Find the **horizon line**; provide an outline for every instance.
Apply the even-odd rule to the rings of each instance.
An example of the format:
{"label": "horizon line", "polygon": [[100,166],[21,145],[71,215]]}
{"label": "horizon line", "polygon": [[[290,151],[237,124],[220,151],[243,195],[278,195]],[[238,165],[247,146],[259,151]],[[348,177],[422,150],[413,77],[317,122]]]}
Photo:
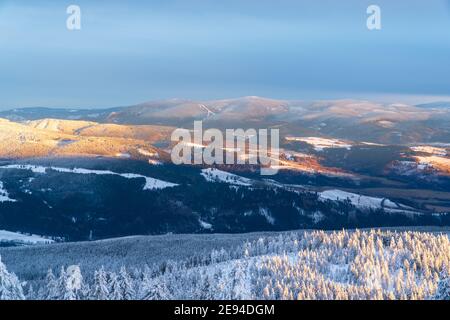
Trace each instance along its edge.
{"label": "horizon line", "polygon": [[252,98],[256,99],[280,101],[281,102],[314,102],[337,101],[351,101],[370,102],[384,104],[405,104],[414,106],[433,103],[445,103],[450,102],[450,95],[403,94],[381,93],[359,94],[350,94],[340,93],[341,97],[307,98],[275,98],[266,96],[250,95],[222,98],[183,98],[179,97],[165,98],[157,98],[124,105],[108,106],[93,106],[89,107],[81,106],[47,106],[43,105],[7,107],[0,107],[0,112],[28,109],[42,109],[65,110],[101,110],[122,108],[141,105],[151,103],[162,102],[166,102],[178,100],[188,102],[208,102],[232,100],[242,100]]}

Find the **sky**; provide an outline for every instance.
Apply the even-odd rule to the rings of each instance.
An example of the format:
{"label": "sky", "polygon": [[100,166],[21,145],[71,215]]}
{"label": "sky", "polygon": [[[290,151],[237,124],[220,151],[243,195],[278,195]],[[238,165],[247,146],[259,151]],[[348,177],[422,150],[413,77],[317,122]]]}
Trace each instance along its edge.
{"label": "sky", "polygon": [[[342,0],[149,0],[145,1],[87,0],[33,0],[0,0],[0,109],[36,106],[86,108],[124,106],[151,100],[172,98],[215,99],[245,96],[260,96],[284,99],[322,99],[351,98],[421,102],[450,99],[450,0]],[[81,8],[81,30],[70,31],[66,28],[67,8],[72,3]],[[367,6],[375,4],[381,8],[381,30],[367,30]]]}

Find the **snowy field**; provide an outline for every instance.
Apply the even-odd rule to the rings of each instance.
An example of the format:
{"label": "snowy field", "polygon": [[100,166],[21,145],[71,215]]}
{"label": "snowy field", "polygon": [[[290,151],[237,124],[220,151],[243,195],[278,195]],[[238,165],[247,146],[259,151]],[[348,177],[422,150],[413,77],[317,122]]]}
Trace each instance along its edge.
{"label": "snowy field", "polygon": [[394,202],[386,198],[371,197],[348,192],[336,189],[331,190],[327,190],[319,193],[319,200],[324,201],[324,200],[339,201],[350,201],[352,205],[358,208],[363,209],[383,209],[387,212],[398,213],[414,213],[414,209],[410,207],[400,204]]}
{"label": "snowy field", "polygon": [[348,150],[350,150],[352,146],[352,144],[348,143],[348,142],[337,139],[332,139],[317,137],[286,137],[287,142],[288,141],[295,141],[304,142],[308,144],[313,146],[316,151],[323,151],[324,149],[333,148],[344,148]]}
{"label": "snowy field", "polygon": [[49,244],[55,242],[52,240],[48,239],[35,235],[28,235],[2,230],[0,230],[0,245],[3,243],[12,243],[20,245],[28,245],[33,244],[31,245],[42,244]]}
{"label": "snowy field", "polygon": [[252,180],[247,178],[246,178],[233,174],[220,170],[213,168],[209,168],[207,169],[203,169],[201,174],[205,179],[206,181],[211,182],[219,182],[226,183],[237,186],[252,186]]}
{"label": "snowy field", "polygon": [[[80,168],[72,168],[74,169],[59,167],[48,167],[33,165],[17,165],[15,164],[13,165],[0,166],[0,169],[6,169],[27,170],[39,174],[45,174],[49,170],[50,170],[62,173],[77,174],[81,174],[86,175],[90,174],[99,175],[114,175],[122,177],[128,179],[145,179],[145,184],[142,190],[158,190],[178,186],[178,184],[173,183],[149,177],[144,176],[139,174],[129,173],[118,173],[107,170],[95,170]],[[1,200],[1,190],[2,185],[0,185],[0,202]]]}

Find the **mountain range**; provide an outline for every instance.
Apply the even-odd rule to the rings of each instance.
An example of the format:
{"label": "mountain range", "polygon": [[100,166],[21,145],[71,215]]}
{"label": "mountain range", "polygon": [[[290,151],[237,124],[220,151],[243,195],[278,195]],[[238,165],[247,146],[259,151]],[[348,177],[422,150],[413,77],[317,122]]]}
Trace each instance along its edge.
{"label": "mountain range", "polygon": [[445,102],[415,105],[397,103],[385,104],[375,102],[356,100],[300,101],[277,100],[251,96],[242,98],[206,101],[175,99],[148,102],[132,106],[103,109],[80,110],[74,109],[26,108],[0,112],[0,117],[15,121],[37,120],[47,118],[90,121],[115,124],[181,126],[191,127],[194,120],[204,120],[208,127],[257,127],[277,126],[285,133],[302,133],[315,136],[329,135],[334,137],[355,140],[355,137],[376,143],[387,143],[448,142],[450,137],[450,105]]}
{"label": "mountain range", "polygon": [[[43,236],[55,240],[86,240],[139,234],[237,232],[286,230],[300,228],[335,228],[411,225],[450,225],[450,106],[444,103],[421,105],[389,104],[352,100],[326,101],[298,101],[278,100],[256,97],[245,97],[237,99],[202,101],[176,99],[143,103],[135,106],[88,110],[39,108],[14,109],[0,112],[0,229],[5,235],[17,232]],[[260,176],[258,167],[253,165],[175,166],[170,162],[171,134],[178,127],[191,129],[195,120],[202,120],[205,128],[278,128],[281,132],[279,173],[271,177]]]}

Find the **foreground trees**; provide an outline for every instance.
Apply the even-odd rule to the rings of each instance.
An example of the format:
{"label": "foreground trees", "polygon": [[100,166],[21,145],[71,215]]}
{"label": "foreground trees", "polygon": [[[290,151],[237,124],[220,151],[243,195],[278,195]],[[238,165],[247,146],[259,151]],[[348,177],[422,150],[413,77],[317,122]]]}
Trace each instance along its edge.
{"label": "foreground trees", "polygon": [[15,275],[8,273],[4,265],[0,263],[0,299],[65,299],[69,300],[86,299],[104,300],[159,299],[450,299],[450,242],[448,236],[416,232],[364,231],[344,231],[329,233],[321,231],[313,231],[262,237],[257,241],[245,243],[231,250],[215,250],[206,256],[193,257],[187,261],[167,262],[159,265],[145,266],[141,269],[129,270],[123,267],[118,270],[111,266],[102,267],[91,275],[82,275],[79,265],[62,268],[56,277],[50,269],[46,278],[34,283],[35,290],[28,284],[22,285]]}
{"label": "foreground trees", "polygon": [[23,293],[22,286],[19,281],[15,274],[8,272],[5,265],[2,262],[0,256],[0,300],[22,300],[26,298]]}
{"label": "foreground trees", "polygon": [[447,276],[449,275],[444,275],[445,278],[444,278],[439,281],[435,297],[435,299],[440,300],[450,300],[450,277]]}

